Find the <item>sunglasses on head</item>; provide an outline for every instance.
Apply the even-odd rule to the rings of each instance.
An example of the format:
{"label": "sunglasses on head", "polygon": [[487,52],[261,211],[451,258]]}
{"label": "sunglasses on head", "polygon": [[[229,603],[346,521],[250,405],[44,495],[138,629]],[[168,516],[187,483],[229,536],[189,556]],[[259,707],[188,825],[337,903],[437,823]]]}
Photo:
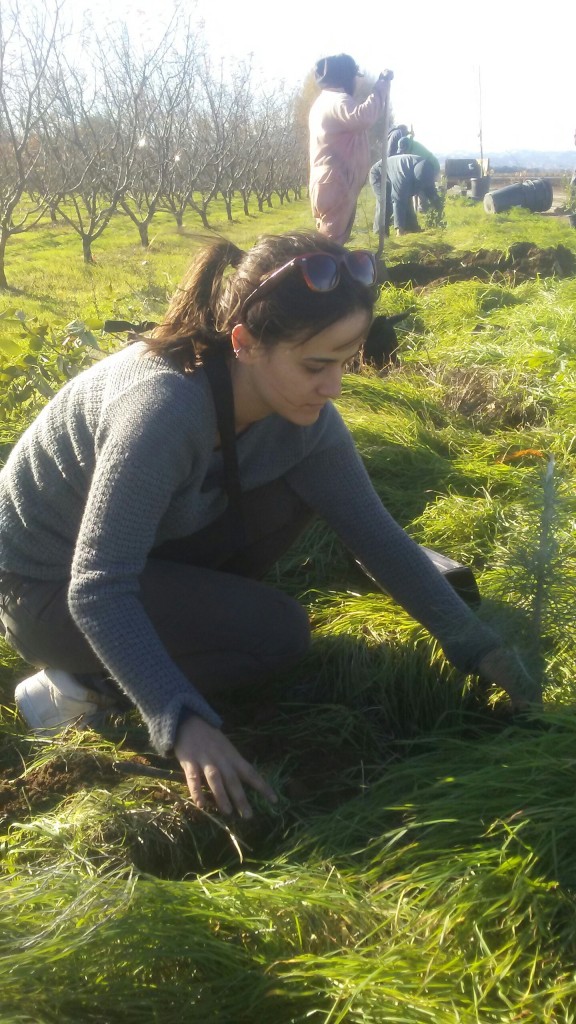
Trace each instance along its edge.
{"label": "sunglasses on head", "polygon": [[370,288],[376,283],[377,272],[375,256],[372,252],[365,250],[352,250],[338,254],[316,252],[299,255],[273,272],[250,293],[243,304],[240,313],[240,322],[244,322],[247,309],[256,301],[260,301],[276,287],[282,279],[294,270],[299,270],[307,286],[311,291],[325,293],[334,290],[340,282],[342,264],[353,281]]}

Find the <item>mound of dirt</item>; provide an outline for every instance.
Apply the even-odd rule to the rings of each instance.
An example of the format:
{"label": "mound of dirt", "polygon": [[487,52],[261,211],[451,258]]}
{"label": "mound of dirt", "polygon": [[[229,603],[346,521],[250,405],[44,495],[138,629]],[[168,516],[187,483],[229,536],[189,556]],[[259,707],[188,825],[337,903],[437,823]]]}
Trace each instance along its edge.
{"label": "mound of dirt", "polygon": [[570,249],[562,245],[542,249],[528,242],[513,244],[506,253],[498,250],[481,249],[475,252],[467,251],[440,258],[428,253],[419,263],[409,262],[387,267],[387,279],[394,285],[412,284],[416,287],[424,287],[452,282],[476,279],[481,280],[495,280],[510,285],[515,285],[538,276],[547,277],[553,276],[566,277],[576,273],[576,258]]}
{"label": "mound of dirt", "polygon": [[111,762],[96,757],[92,754],[78,752],[71,757],[59,756],[41,766],[13,779],[4,779],[0,784],[0,819],[14,820],[19,817],[48,811],[65,797],[82,789],[103,786],[111,788],[119,783],[120,777],[112,768]]}

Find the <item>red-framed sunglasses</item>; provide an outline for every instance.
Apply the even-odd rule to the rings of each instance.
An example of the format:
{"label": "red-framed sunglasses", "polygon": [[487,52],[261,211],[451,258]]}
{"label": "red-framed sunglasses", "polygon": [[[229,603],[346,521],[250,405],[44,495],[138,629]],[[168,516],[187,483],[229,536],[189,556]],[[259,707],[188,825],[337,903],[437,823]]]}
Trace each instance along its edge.
{"label": "red-framed sunglasses", "polygon": [[352,250],[339,254],[320,252],[307,253],[297,256],[273,272],[250,293],[243,303],[240,313],[240,322],[244,322],[246,312],[251,304],[262,299],[273,290],[284,277],[295,269],[299,270],[308,288],[316,292],[329,292],[335,289],[340,281],[342,264],[353,280],[368,288],[376,284],[377,274],[376,259],[372,252],[365,250]]}

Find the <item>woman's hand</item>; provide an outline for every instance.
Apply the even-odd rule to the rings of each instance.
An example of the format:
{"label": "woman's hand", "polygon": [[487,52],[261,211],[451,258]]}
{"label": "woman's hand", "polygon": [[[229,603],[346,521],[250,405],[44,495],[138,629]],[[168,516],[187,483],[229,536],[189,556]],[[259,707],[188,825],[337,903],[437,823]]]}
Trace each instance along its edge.
{"label": "woman's hand", "polygon": [[484,679],[504,689],[508,693],[513,711],[520,711],[527,708],[531,705],[538,705],[542,703],[542,694],[539,682],[531,677],[516,652],[500,647],[487,653],[481,660],[478,666],[478,674]]}
{"label": "woman's hand", "polygon": [[199,809],[205,806],[206,798],[202,788],[204,781],[208,784],[218,808],[223,814],[230,814],[235,810],[244,818],[252,817],[252,811],[244,790],[243,783],[247,783],[272,803],[278,801],[275,792],[250,763],[245,760],[226,736],[201,718],[194,715],[184,721],[178,731],[174,752],[184,771],[192,800]]}

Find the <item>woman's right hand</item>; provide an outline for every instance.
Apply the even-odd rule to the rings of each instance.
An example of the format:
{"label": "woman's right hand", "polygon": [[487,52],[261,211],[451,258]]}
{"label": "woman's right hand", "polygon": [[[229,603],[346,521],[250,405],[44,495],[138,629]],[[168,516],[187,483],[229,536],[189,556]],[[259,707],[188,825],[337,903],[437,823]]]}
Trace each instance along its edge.
{"label": "woman's right hand", "polygon": [[235,809],[243,818],[250,818],[253,814],[242,783],[246,783],[274,804],[278,800],[274,791],[249,762],[245,760],[227,737],[200,717],[193,715],[184,721],[178,731],[174,752],[184,771],[191,797],[197,807],[202,808],[207,804],[203,786],[206,782],[212,793],[218,809],[224,814],[231,814]]}

